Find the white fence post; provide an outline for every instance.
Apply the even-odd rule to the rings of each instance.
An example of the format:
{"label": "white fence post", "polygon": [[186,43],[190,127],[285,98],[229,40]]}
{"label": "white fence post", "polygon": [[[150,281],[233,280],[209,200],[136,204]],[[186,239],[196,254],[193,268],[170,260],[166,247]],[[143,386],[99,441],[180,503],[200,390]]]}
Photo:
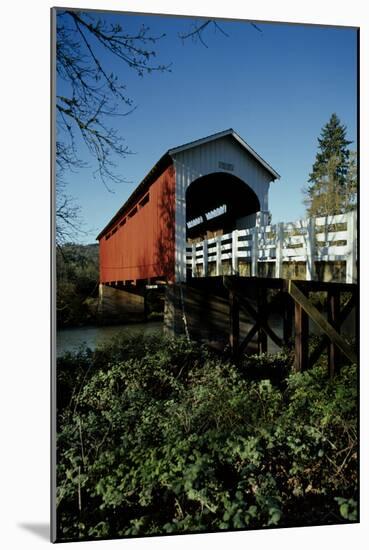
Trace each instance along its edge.
{"label": "white fence post", "polygon": [[256,226],[253,228],[252,243],[252,255],[251,272],[251,276],[255,277],[258,276],[258,234],[259,228],[260,227]]}
{"label": "white fence post", "polygon": [[234,230],[232,233],[232,274],[238,274],[238,230]]}
{"label": "white fence post", "polygon": [[275,278],[281,278],[283,274],[283,252],[284,230],[284,225],[282,221],[276,225],[276,251],[275,274]]}
{"label": "white fence post", "polygon": [[205,278],[208,274],[208,243],[206,238],[203,242],[203,275]]}
{"label": "white fence post", "polygon": [[357,283],[357,267],[356,263],[357,259],[357,213],[355,209],[354,211],[347,213],[347,249],[346,272],[346,283]]}
{"label": "white fence post", "polygon": [[315,276],[315,261],[314,263],[315,257],[315,220],[312,216],[307,220],[306,235],[306,280],[314,280]]}
{"label": "white fence post", "polygon": [[[323,252],[328,255],[328,260],[333,261],[337,258],[346,260],[346,283],[357,283],[357,212],[353,211],[335,216],[312,218],[293,223],[279,223],[272,226],[275,237],[275,243],[271,245],[275,251],[275,278],[283,278],[283,260],[297,256],[302,260],[306,260],[306,280],[314,280],[316,276],[315,258],[323,258]],[[258,271],[259,253],[263,254],[264,244],[267,258],[274,259],[271,255],[267,254],[271,239],[260,240],[265,236],[265,226],[260,234],[261,225],[257,225],[246,232],[246,237],[251,237],[251,241],[247,239],[246,248],[251,248],[251,254],[246,256],[251,259],[251,276],[258,277]],[[191,252],[192,277],[209,275],[208,239],[188,247]],[[231,236],[231,246],[226,245],[227,257],[231,259],[231,272],[238,275],[239,265],[239,237],[240,231],[235,230],[230,234],[225,236],[227,241]],[[222,256],[222,245],[224,236],[218,236],[212,240],[211,258],[215,263],[215,273],[218,277],[223,273]],[[328,222],[334,225],[340,225],[346,222],[346,230],[333,230]],[[201,247],[202,249],[202,275],[196,269],[201,262]],[[321,244],[326,241],[326,253],[321,247],[317,248],[317,242]],[[334,240],[346,241],[347,245],[335,244]],[[299,233],[295,230],[289,239],[290,228],[300,229]],[[300,247],[303,243],[305,247],[305,255]],[[289,238],[285,241],[285,235]],[[326,234],[322,234],[324,229]]]}
{"label": "white fence post", "polygon": [[221,251],[221,236],[217,236],[219,237],[216,237],[216,275],[219,276],[222,274],[222,270]]}
{"label": "white fence post", "polygon": [[192,245],[192,277],[196,277],[197,276],[196,267],[196,245],[194,242]]}

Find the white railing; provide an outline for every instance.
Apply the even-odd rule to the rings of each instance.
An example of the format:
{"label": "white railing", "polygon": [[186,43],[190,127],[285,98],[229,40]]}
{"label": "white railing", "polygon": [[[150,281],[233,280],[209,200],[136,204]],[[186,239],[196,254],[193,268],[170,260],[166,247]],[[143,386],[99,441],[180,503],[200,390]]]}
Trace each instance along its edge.
{"label": "white railing", "polygon": [[316,278],[316,262],[346,262],[346,283],[356,283],[357,240],[356,215],[356,210],[344,214],[312,218],[286,223],[282,223],[239,230],[235,230],[231,233],[208,239],[195,244],[188,244],[186,248],[186,264],[194,277],[202,277],[212,275],[222,275],[227,271],[234,274],[239,273],[240,264],[249,264],[250,276],[257,276],[259,272],[258,265],[269,261],[274,264],[274,277],[283,277],[283,263],[305,262],[305,277],[308,281]]}

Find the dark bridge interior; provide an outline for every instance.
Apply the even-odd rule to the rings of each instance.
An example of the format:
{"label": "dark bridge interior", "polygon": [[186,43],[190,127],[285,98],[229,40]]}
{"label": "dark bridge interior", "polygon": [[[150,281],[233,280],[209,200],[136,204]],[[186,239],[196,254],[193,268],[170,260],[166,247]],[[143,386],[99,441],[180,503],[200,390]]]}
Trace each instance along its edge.
{"label": "dark bridge interior", "polygon": [[187,240],[196,241],[230,232],[236,228],[236,220],[260,211],[260,203],[254,191],[245,183],[234,175],[222,173],[214,173],[199,178],[190,184],[186,193],[186,204]]}

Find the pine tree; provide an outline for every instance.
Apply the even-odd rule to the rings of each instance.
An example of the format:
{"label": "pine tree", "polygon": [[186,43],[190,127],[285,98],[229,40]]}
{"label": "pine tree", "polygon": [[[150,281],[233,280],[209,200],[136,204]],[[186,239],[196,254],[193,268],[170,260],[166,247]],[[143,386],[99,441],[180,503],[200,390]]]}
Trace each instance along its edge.
{"label": "pine tree", "polygon": [[305,192],[307,196],[305,202],[309,216],[318,216],[342,213],[352,208],[355,204],[356,192],[356,162],[348,147],[352,142],[346,139],[346,128],[334,112],[328,123],[324,126],[318,139],[318,150],[312,171],[309,175],[309,185]]}

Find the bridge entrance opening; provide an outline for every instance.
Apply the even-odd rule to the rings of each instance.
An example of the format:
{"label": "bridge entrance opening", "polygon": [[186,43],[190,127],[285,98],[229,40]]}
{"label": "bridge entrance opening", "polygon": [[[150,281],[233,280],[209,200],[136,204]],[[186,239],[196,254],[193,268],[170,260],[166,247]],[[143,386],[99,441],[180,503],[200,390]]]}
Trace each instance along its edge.
{"label": "bridge entrance opening", "polygon": [[233,175],[222,172],[207,175],[199,178],[192,182],[186,192],[186,234],[187,242],[194,243],[220,235],[226,234],[236,229],[242,229],[255,226],[256,220],[256,214],[260,209],[260,203],[256,194],[245,182]]}

